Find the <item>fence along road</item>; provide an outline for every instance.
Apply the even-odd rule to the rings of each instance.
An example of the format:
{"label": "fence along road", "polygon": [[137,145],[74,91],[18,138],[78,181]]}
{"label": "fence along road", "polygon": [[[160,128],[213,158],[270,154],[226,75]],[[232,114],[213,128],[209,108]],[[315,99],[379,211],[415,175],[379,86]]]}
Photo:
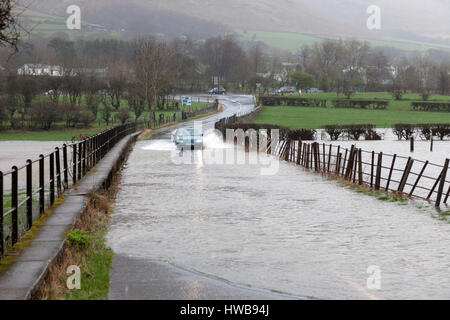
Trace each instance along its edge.
{"label": "fence along road", "polygon": [[[60,147],[56,147],[54,152],[45,155],[41,155],[35,160],[27,160],[26,165],[14,166],[7,172],[0,172],[0,255],[4,254],[7,248],[14,246],[22,235],[32,227],[34,221],[38,219],[45,211],[51,207],[64,192],[84,177],[91,168],[95,166],[120,139],[136,131],[136,123],[131,123],[109,129],[81,141]],[[20,173],[25,176],[25,183],[20,183],[18,178]],[[10,183],[11,189],[5,189],[5,181]],[[37,183],[33,181],[33,176],[38,178]]]}

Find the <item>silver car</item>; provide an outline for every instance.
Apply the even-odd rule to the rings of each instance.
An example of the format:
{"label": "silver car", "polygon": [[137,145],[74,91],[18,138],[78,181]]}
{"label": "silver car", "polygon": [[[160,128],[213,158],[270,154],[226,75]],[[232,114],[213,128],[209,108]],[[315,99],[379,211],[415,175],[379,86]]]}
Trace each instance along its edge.
{"label": "silver car", "polygon": [[294,93],[296,92],[295,88],[291,87],[282,87],[276,91],[278,92],[276,93]]}
{"label": "silver car", "polygon": [[172,132],[172,140],[178,148],[184,150],[201,149],[203,146],[203,133],[195,132],[194,128],[180,128]]}

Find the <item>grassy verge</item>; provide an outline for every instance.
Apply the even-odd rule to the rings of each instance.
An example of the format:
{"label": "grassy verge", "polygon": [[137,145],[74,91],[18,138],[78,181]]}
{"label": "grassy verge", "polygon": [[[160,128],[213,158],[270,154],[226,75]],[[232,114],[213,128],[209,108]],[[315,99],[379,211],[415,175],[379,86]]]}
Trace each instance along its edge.
{"label": "grassy verge", "polygon": [[[54,264],[50,265],[49,272],[38,291],[32,298],[36,300],[105,300],[108,298],[109,286],[109,273],[112,265],[113,251],[106,244],[105,236],[107,232],[109,225],[110,214],[120,181],[120,172],[118,172],[113,179],[110,188],[106,190],[99,191],[90,195],[90,201],[87,207],[77,220],[73,228],[67,235],[67,241],[60,256]],[[66,273],[68,267],[73,265],[79,267],[81,271],[81,288],[77,290],[69,290],[66,283],[68,276]],[[130,147],[127,153],[129,153],[132,147]]]}
{"label": "grassy verge", "polygon": [[[107,192],[97,193],[92,195],[91,200],[87,208],[74,225],[74,229],[67,234],[67,241],[61,254],[57,261],[50,266],[49,272],[40,288],[33,298],[36,300],[102,300],[107,299],[109,288],[109,271],[112,264],[113,251],[106,246],[104,237],[107,231],[111,209],[111,202],[115,192],[111,192],[114,188]],[[70,265],[78,266],[81,271],[81,289],[77,290],[69,290],[66,283],[68,276],[66,272]]]}

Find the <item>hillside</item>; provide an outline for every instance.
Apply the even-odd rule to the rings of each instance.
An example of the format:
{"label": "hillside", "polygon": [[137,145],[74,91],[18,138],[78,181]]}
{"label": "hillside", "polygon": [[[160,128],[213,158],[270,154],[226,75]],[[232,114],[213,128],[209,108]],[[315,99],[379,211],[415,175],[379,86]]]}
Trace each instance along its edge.
{"label": "hillside", "polygon": [[[430,48],[450,48],[450,19],[446,19],[450,11],[450,3],[446,0],[378,0],[377,5],[381,6],[382,18],[382,29],[378,31],[369,31],[366,27],[367,14],[365,9],[374,2],[370,0],[276,0],[164,0],[40,0],[34,2],[31,8],[43,13],[61,16],[66,16],[65,11],[68,5],[75,4],[81,6],[83,19],[92,23],[106,26],[108,30],[118,32],[130,36],[153,34],[157,33],[169,36],[186,35],[196,38],[206,38],[221,33],[236,31],[240,34],[250,31],[258,39],[273,45],[286,42],[280,47],[293,50],[303,43],[313,42],[326,37],[355,37],[370,40],[374,45],[391,46],[408,50],[418,50]],[[287,43],[284,39],[297,39],[297,44]]]}

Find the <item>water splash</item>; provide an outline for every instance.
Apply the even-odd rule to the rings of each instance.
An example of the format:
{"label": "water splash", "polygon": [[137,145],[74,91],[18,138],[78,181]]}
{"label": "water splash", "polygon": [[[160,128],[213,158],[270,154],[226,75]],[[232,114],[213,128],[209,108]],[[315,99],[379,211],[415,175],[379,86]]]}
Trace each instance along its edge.
{"label": "water splash", "polygon": [[171,141],[167,139],[159,139],[155,140],[151,140],[143,146],[140,148],[143,150],[162,151],[171,151],[176,150],[176,148],[175,144]]}

